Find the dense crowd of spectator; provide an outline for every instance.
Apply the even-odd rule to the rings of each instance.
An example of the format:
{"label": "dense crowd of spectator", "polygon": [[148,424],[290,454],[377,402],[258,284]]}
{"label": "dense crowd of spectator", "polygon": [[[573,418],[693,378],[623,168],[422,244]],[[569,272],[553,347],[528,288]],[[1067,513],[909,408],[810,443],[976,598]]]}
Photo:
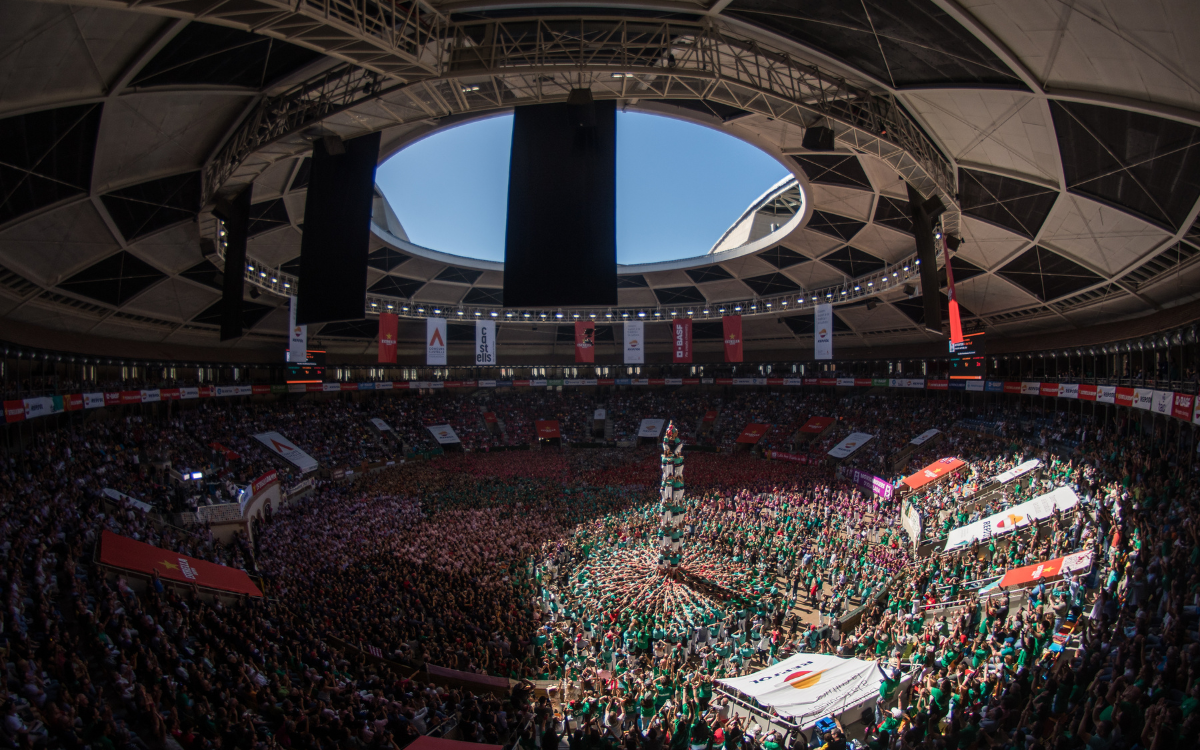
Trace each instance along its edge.
{"label": "dense crowd of spectator", "polygon": [[[616,393],[601,399],[548,393],[516,397],[437,396],[197,405],[162,419],[71,419],[8,450],[0,477],[0,551],[3,555],[4,744],[76,748],[401,747],[425,732],[551,750],[565,732],[575,747],[777,749],[797,742],[844,746],[844,737],[758,732],[731,712],[716,682],[807,650],[879,661],[884,683],[855,729],[872,748],[1165,749],[1195,747],[1200,729],[1200,497],[1189,459],[1175,439],[1122,422],[1099,423],[1082,414],[1042,415],[1002,407],[986,415],[927,399],[807,394],[721,398],[660,392]],[[638,554],[655,543],[658,466],[654,448],[484,452],[531,433],[533,419],[558,418],[569,444],[597,406],[606,408],[627,436],[644,417],[674,418],[686,437],[708,408],[723,415],[714,441],[728,444],[751,420],[780,425],[768,445],[813,414],[837,416],[838,424],[810,447],[815,456],[855,429],[878,435],[850,461],[892,480],[941,455],[960,455],[969,465],[911,498],[935,542],[944,532],[1058,486],[1071,486],[1083,501],[1039,526],[923,558],[898,524],[902,499],[881,500],[838,478],[833,466],[767,461],[742,453],[688,453],[688,547],[684,568],[722,591],[654,579]],[[321,482],[313,496],[271,512],[251,539],[219,543],[203,527],[175,528],[103,492],[108,488],[166,509],[176,497],[168,467],[193,466],[240,483],[270,468],[295,472],[251,435],[278,430],[327,466],[376,463],[428,442],[426,424],[455,424],[471,452],[409,463],[344,483]],[[98,535],[105,530],[262,576],[270,598],[213,598],[152,579],[145,587],[94,565]],[[553,699],[531,703],[527,682],[502,699],[451,688],[417,670],[422,664],[556,684]],[[985,593],[1003,571],[1085,550],[1095,561],[1086,573],[1016,591]],[[1035,480],[978,497],[992,476],[1030,457],[1043,461]],[[888,468],[892,455],[928,426],[945,431],[941,444],[915,450],[902,467]],[[513,432],[492,433],[482,413],[495,412]],[[373,416],[389,422],[393,436],[373,428]]]}

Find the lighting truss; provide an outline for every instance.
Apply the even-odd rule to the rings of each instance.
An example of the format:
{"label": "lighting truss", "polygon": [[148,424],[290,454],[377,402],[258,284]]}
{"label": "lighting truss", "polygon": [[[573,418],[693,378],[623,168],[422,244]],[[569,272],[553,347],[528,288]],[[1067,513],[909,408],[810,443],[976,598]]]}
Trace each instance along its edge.
{"label": "lighting truss", "polygon": [[[339,65],[278,95],[261,101],[204,168],[204,200],[207,205],[219,190],[246,185],[277,161],[309,152],[313,138],[330,134],[350,138],[390,127],[529,104],[565,101],[570,89],[590,88],[595,99],[681,99],[713,101],[807,128],[820,120],[833,128],[840,146],[882,158],[925,196],[939,194],[950,209],[944,218],[945,231],[957,232],[958,212],[953,168],[890,93],[874,93],[828,71],[728,29],[718,18],[699,22],[560,16],[454,22],[414,12],[395,38],[396,54],[403,54],[412,64],[398,72],[356,63]],[[348,15],[380,13],[378,0],[348,4],[325,0],[322,4]],[[364,34],[379,42],[382,21],[363,21]],[[309,13],[313,3],[300,3],[298,13]]]}
{"label": "lighting truss", "polygon": [[[371,315],[387,312],[414,319],[441,317],[453,320],[495,320],[510,323],[568,323],[578,320],[590,320],[602,324],[632,320],[662,321],[677,317],[715,320],[725,315],[768,316],[809,310],[821,303],[840,305],[894,290],[911,280],[919,272],[919,262],[915,253],[879,270],[839,285],[725,302],[622,307],[540,308],[507,308],[500,306],[427,303],[411,299],[370,293],[365,295],[364,312]],[[248,254],[244,280],[263,290],[282,297],[296,294],[299,288],[299,279],[277,267],[271,267]],[[217,244],[217,257],[224,260],[224,242]]]}

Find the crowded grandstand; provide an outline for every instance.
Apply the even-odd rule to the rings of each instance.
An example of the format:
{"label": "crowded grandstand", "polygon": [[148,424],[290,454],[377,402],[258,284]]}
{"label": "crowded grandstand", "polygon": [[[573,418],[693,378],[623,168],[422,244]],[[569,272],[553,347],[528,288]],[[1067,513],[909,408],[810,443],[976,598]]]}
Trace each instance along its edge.
{"label": "crowded grandstand", "polygon": [[5,0],[0,3],[0,440],[0,749],[157,750],[1185,750],[1200,747],[1200,7],[1196,0],[586,0],[217,0]]}

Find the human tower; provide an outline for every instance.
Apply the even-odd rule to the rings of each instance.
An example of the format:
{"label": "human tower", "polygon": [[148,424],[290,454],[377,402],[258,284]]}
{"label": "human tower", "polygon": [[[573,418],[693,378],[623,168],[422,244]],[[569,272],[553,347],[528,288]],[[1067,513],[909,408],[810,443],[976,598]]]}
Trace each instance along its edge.
{"label": "human tower", "polygon": [[668,424],[662,441],[661,522],[659,533],[660,556],[658,571],[677,578],[682,558],[683,523],[685,519],[683,470],[684,466],[683,443],[673,421]]}

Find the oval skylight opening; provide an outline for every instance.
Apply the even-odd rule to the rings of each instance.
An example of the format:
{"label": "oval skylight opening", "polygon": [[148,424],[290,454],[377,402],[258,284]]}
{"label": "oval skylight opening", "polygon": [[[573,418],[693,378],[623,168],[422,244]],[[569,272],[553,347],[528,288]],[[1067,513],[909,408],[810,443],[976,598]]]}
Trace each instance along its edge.
{"label": "oval skylight opening", "polygon": [[[631,265],[704,256],[763,194],[790,173],[783,165],[751,144],[715,129],[668,117],[636,112],[617,112],[617,263]],[[503,262],[512,122],[511,114],[474,121],[435,133],[406,147],[378,167],[376,181],[413,245],[480,260]]]}

